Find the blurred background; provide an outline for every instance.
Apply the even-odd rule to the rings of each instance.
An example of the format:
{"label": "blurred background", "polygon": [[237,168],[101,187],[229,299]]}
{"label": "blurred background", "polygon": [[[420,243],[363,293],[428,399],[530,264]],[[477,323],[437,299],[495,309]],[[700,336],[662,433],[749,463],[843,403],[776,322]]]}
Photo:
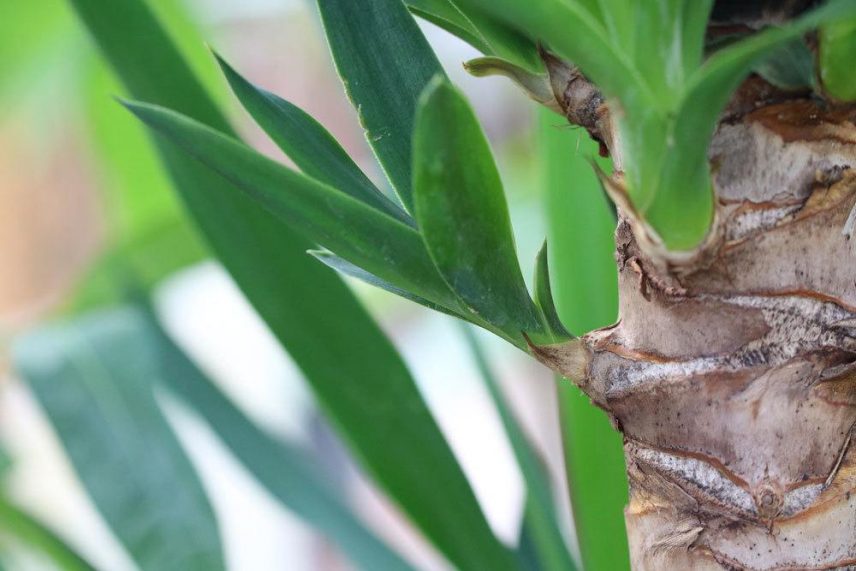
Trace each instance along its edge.
{"label": "blurred background", "polygon": [[[34,398],[9,367],[9,348],[13,338],[41,323],[119,299],[115,274],[127,271],[155,286],[157,310],[170,333],[249,415],[272,433],[307,443],[335,470],[361,516],[423,569],[446,569],[447,565],[359,472],[323,418],[297,370],[217,262],[212,260],[182,211],[140,125],[110,96],[123,93],[66,3],[55,0],[4,0],[0,13],[0,443],[7,466],[3,484],[8,495],[72,542],[100,568],[122,571],[135,568],[90,504]],[[376,183],[386,185],[333,67],[312,1],[296,0],[154,0],[150,2],[247,141],[278,160],[286,160],[234,101],[202,40],[210,44],[247,78],[303,108],[326,126]],[[471,483],[495,533],[510,544],[516,540],[523,506],[523,484],[499,420],[454,320],[362,284],[349,282],[401,351]],[[158,396],[198,471],[218,516],[230,570],[349,568],[322,539],[289,514],[256,483],[192,413],[167,395]],[[547,232],[542,173],[536,161],[537,109],[505,79],[472,79],[460,64],[480,54],[461,41],[433,26],[419,22],[450,76],[468,95],[489,135],[504,178],[525,276],[531,276],[534,258]],[[542,452],[556,481],[564,483],[565,471],[554,379],[548,371],[510,346],[481,335],[515,411]],[[0,533],[0,562],[14,570],[50,569],[46,562],[27,554]],[[567,139],[569,152],[588,143],[557,116],[540,121]],[[559,499],[570,531],[569,499]]]}

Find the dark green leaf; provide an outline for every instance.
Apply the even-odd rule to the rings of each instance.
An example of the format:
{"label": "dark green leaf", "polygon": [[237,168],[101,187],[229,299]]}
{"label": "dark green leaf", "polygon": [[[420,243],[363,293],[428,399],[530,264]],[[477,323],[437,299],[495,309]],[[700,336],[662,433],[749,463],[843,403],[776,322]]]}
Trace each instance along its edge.
{"label": "dark green leaf", "polygon": [[546,469],[531,443],[508,406],[499,384],[493,375],[483,352],[471,331],[465,325],[462,329],[480,373],[496,407],[518,464],[522,472],[528,493],[525,514],[526,525],[529,531],[542,568],[549,571],[573,571],[576,567],[569,553],[559,526],[550,480]]}
{"label": "dark green leaf", "polygon": [[310,254],[329,267],[343,274],[360,280],[366,283],[409,300],[433,310],[448,314],[458,318],[467,319],[464,315],[459,314],[456,310],[438,305],[385,281],[340,257],[328,251],[320,250],[309,250]]}
{"label": "dark green leaf", "polygon": [[814,87],[815,81],[814,56],[803,39],[796,39],[782,46],[765,59],[754,66],[753,70],[770,83],[780,88],[792,90],[799,89],[808,89]]}
{"label": "dark green leaf", "polygon": [[[509,569],[511,557],[491,533],[468,484],[398,353],[336,275],[305,253],[312,246],[266,210],[209,170],[168,144],[159,148],[189,209],[214,250],[245,294],[306,376],[320,402],[368,472],[450,561],[464,569]],[[76,8],[134,96],[170,106],[218,129],[226,127],[218,112],[213,118],[198,114],[211,106],[195,104],[208,98],[181,63],[182,58],[139,0],[73,0]]]}
{"label": "dark green leaf", "polygon": [[273,94],[256,87],[243,78],[218,55],[218,61],[236,96],[256,121],[283,151],[308,176],[345,193],[390,215],[407,224],[413,224],[412,219],[397,205],[381,193],[352,160],[338,142],[318,122],[297,107]]}
{"label": "dark green leaf", "polygon": [[368,140],[397,193],[407,209],[413,213],[413,200],[411,166],[411,144],[416,106],[420,94],[432,77],[443,71],[432,50],[401,0],[317,0],[329,44],[340,76],[365,129]]}
{"label": "dark green leaf", "polygon": [[535,286],[535,300],[539,308],[543,315],[547,325],[554,338],[553,342],[557,342],[563,338],[568,338],[572,337],[563,324],[558,314],[553,297],[552,288],[550,280],[547,244],[546,240],[537,257],[536,263]]}
{"label": "dark green leaf", "polygon": [[521,332],[539,329],[532,302],[519,269],[510,221],[499,175],[486,139],[472,110],[462,95],[442,77],[431,83],[420,103],[414,139],[414,184],[417,220],[432,259],[452,289],[478,316],[516,338]]}
{"label": "dark green leaf", "polygon": [[61,571],[95,571],[95,567],[89,563],[53,532],[31,516],[0,495],[0,530],[25,544],[33,550],[50,558]]}
{"label": "dark green leaf", "polygon": [[24,338],[16,345],[14,355],[17,369],[29,382],[69,456],[84,486],[108,524],[142,570],[212,571],[225,568],[214,515],[194,471],[156,403],[153,389],[160,376],[152,349],[138,343],[140,329],[134,313],[128,310],[93,314],[76,322],[39,331]]}
{"label": "dark green leaf", "polygon": [[408,291],[418,294],[435,303],[454,305],[447,287],[434,269],[417,232],[412,228],[351,197],[270,160],[239,142],[190,119],[160,107],[136,103],[127,103],[128,108],[154,130],[253,198],[310,240],[327,248],[367,271]]}

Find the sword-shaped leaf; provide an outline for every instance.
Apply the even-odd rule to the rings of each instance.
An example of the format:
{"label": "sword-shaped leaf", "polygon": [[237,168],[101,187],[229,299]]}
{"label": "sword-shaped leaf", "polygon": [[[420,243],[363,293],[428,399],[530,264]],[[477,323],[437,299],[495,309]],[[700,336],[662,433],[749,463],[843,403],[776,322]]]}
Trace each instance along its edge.
{"label": "sword-shaped leaf", "polygon": [[432,77],[443,71],[437,59],[402,0],[317,0],[325,31],[339,75],[365,129],[368,140],[389,179],[408,211],[413,212],[413,199],[411,165],[411,144],[416,106],[420,94]]}
{"label": "sword-shaped leaf", "polygon": [[241,76],[218,55],[218,61],[232,89],[245,108],[278,146],[308,176],[350,195],[407,224],[413,224],[412,218],[376,188],[328,131],[312,117],[291,103],[255,86]]}
{"label": "sword-shaped leaf", "polygon": [[[313,245],[221,177],[169,144],[160,144],[159,149],[187,206],[217,255],[305,375],[314,392],[366,470],[449,560],[460,568],[509,569],[510,555],[491,533],[469,485],[399,355],[342,281],[306,253]],[[222,131],[228,127],[190,72],[176,49],[141,0],[73,0],[73,5],[134,97],[170,106]]]}
{"label": "sword-shaped leaf", "polygon": [[443,78],[437,78],[427,89],[420,103],[414,139],[414,184],[417,221],[432,259],[450,287],[476,315],[517,339],[521,332],[538,330],[540,326],[519,268],[510,221],[501,181],[488,144],[473,111],[463,96]]}
{"label": "sword-shaped leaf", "polygon": [[369,272],[436,303],[455,306],[448,289],[434,268],[417,232],[411,227],[347,195],[269,159],[234,139],[170,110],[142,103],[126,103],[127,107],[156,132],[263,205],[292,228],[313,242],[321,245]]}

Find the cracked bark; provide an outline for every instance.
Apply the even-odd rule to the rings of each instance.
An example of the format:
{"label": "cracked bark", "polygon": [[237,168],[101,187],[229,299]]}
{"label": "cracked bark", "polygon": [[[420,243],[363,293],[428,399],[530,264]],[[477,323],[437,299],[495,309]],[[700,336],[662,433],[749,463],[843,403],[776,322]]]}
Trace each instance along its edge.
{"label": "cracked bark", "polygon": [[[533,349],[536,358],[576,381],[623,433],[630,486],[626,518],[634,570],[712,569],[856,569],[856,240],[843,231],[856,203],[856,106],[832,105],[807,96],[784,95],[752,78],[737,95],[724,116],[708,152],[719,209],[712,237],[698,255],[676,261],[649,247],[626,210],[621,211],[616,237],[620,287],[620,318],[616,325],[590,333],[579,342]],[[555,96],[569,120],[581,125],[609,149],[614,139],[605,102],[584,78],[548,58]],[[616,157],[618,174],[611,184],[620,185],[620,157]]]}

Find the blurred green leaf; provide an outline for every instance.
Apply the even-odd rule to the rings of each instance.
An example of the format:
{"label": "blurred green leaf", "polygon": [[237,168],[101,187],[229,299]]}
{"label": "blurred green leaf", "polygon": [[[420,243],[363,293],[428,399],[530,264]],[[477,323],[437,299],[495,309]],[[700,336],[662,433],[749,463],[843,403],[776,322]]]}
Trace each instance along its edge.
{"label": "blurred green leaf", "polygon": [[520,338],[520,332],[538,330],[540,326],[518,264],[510,220],[500,178],[490,148],[473,111],[463,96],[443,78],[438,78],[426,90],[419,107],[414,135],[414,185],[417,222],[432,259],[450,287],[472,311],[516,339]]}
{"label": "blurred green leaf", "polygon": [[[450,561],[464,569],[510,569],[512,557],[492,534],[469,485],[399,355],[352,294],[335,274],[305,253],[312,246],[266,210],[210,170],[168,144],[158,147],[188,208],[216,254],[305,375],[326,412],[367,471]],[[223,132],[231,130],[192,76],[177,51],[139,0],[73,0],[79,13],[134,97],[171,107]]]}
{"label": "blurred green leaf", "polygon": [[413,199],[411,165],[411,141],[418,98],[430,79],[443,71],[432,50],[401,0],[317,0],[327,37],[339,75],[366,131],[367,138],[387,176],[407,210],[413,213]]}
{"label": "blurred green leaf", "polygon": [[155,401],[153,385],[160,377],[152,349],[139,343],[139,328],[133,312],[127,310],[92,314],[75,322],[38,331],[25,337],[15,345],[14,354],[16,368],[30,384],[88,493],[111,528],[142,570],[214,571],[225,567],[214,515],[195,473]]}
{"label": "blurred green leaf", "polygon": [[[573,333],[580,334],[611,324],[618,315],[617,271],[614,257],[614,234],[616,222],[589,161],[598,151],[598,145],[579,132],[561,128],[561,119],[548,110],[540,110],[538,137],[550,249],[550,263],[558,312],[562,320]],[[603,412],[592,405],[587,397],[569,381],[562,380],[557,384],[568,475],[578,541],[585,569],[606,569],[618,571],[629,568],[629,555],[623,513],[627,500],[627,486],[621,437]]]}
{"label": "blurred green leaf", "polygon": [[775,50],[771,55],[754,66],[753,71],[759,74],[767,81],[780,88],[789,90],[806,89],[812,88],[816,84],[815,75],[814,56],[804,40],[800,38],[789,42]]}
{"label": "blurred green leaf", "polygon": [[441,305],[455,307],[450,291],[434,268],[416,230],[358,200],[272,161],[232,138],[176,113],[160,107],[137,103],[126,103],[127,107],[155,131],[199,161],[267,208],[296,231],[378,277]]}
{"label": "blurred green leaf", "polygon": [[573,571],[576,567],[569,553],[560,529],[549,474],[522,428],[507,404],[501,388],[493,374],[483,351],[472,332],[464,325],[462,329],[475,362],[499,415],[524,479],[527,491],[527,500],[525,506],[525,525],[528,531],[541,568],[547,571]]}
{"label": "blurred green leaf", "polygon": [[21,542],[31,549],[50,558],[59,570],[66,571],[95,571],[95,568],[65,542],[44,525],[1,495],[0,496],[0,530]]}
{"label": "blurred green leaf", "polygon": [[824,90],[837,99],[844,101],[856,101],[856,74],[854,74],[854,54],[856,54],[856,18],[851,18],[829,23],[820,30],[819,61],[820,75]]}
{"label": "blurred green leaf", "polygon": [[172,341],[160,326],[151,311],[137,311],[140,326],[136,343],[154,346],[165,385],[190,407],[196,410],[255,478],[288,508],[334,542],[353,563],[366,570],[407,570],[411,567],[381,542],[357,520],[346,505],[341,491],[337,489],[329,474],[325,473],[308,451],[296,445],[275,439],[252,423],[199,369]]}
{"label": "blurred green leaf", "polygon": [[273,94],[255,87],[241,76],[221,58],[217,56],[224,73],[235,94],[250,114],[282,150],[308,176],[345,193],[407,224],[413,224],[411,217],[379,191],[347,154],[338,142],[313,118],[292,104]]}

